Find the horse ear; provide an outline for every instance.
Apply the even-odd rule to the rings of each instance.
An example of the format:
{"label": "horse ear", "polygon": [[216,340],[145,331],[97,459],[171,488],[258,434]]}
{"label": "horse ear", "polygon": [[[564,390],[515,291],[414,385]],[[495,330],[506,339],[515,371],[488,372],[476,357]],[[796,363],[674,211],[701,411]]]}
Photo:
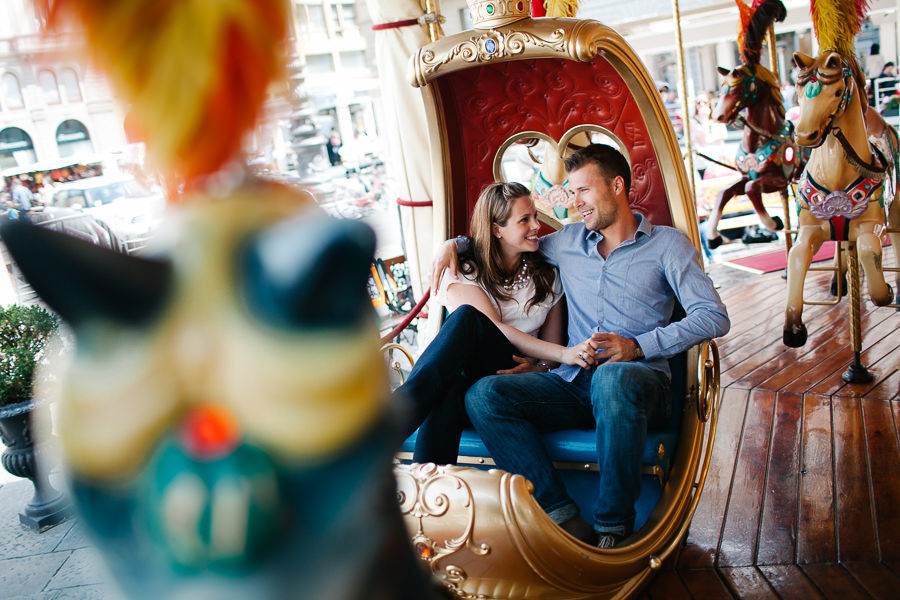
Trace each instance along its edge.
{"label": "horse ear", "polygon": [[842,65],[842,58],[838,53],[832,52],[828,56],[824,64],[825,68],[830,70],[834,70],[839,69]]}
{"label": "horse ear", "polygon": [[133,325],[145,323],[158,313],[168,296],[172,280],[172,268],[170,262],[125,255],[61,233],[20,221],[0,225],[0,235],[22,273],[42,300],[66,321],[75,327],[84,322],[101,320]]}
{"label": "horse ear", "polygon": [[813,58],[800,52],[795,52],[793,55],[794,64],[798,67],[802,69],[807,69],[811,67],[814,62]]}
{"label": "horse ear", "polygon": [[720,75],[724,76],[728,76],[730,72],[729,69],[719,66],[717,66],[717,70]]}
{"label": "horse ear", "polygon": [[278,328],[330,329],[353,326],[372,315],[372,305],[367,289],[367,280],[375,249],[375,235],[373,230],[362,222],[334,219],[325,215],[314,216],[304,213],[263,230],[248,240],[238,257],[239,286],[244,300],[254,316]]}

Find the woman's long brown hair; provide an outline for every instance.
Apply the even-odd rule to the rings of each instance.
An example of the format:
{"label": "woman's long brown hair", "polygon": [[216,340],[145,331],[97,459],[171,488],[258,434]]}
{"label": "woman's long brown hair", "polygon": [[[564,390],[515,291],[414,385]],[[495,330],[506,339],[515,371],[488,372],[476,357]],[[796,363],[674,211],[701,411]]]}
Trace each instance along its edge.
{"label": "woman's long brown hair", "polygon": [[[530,191],[520,183],[507,183],[497,182],[489,185],[480,194],[473,211],[470,226],[470,233],[474,243],[470,244],[469,251],[460,257],[461,270],[465,275],[476,271],[476,280],[494,299],[511,300],[512,296],[502,288],[503,282],[516,275],[505,271],[499,239],[493,235],[492,227],[494,223],[502,227],[506,225],[511,213],[513,202],[520,197],[530,197]],[[557,274],[539,252],[525,252],[522,256],[533,279],[535,287],[535,294],[525,305],[526,312],[552,294],[554,280]]]}

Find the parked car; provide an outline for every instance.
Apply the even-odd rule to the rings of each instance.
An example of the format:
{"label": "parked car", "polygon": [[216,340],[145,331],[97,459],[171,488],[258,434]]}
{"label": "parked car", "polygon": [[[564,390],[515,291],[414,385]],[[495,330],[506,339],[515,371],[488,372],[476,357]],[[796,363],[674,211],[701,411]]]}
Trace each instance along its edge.
{"label": "parked car", "polygon": [[59,184],[54,187],[47,210],[52,214],[55,210],[66,209],[87,213],[95,218],[104,222],[126,243],[147,238],[158,224],[165,206],[165,200],[161,193],[150,191],[130,176],[98,176]]}

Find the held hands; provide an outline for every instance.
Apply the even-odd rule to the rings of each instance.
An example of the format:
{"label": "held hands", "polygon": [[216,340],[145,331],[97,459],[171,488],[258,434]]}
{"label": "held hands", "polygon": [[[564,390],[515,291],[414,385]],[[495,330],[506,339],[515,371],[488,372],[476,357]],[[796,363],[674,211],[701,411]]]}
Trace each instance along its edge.
{"label": "held hands", "polygon": [[643,357],[643,355],[638,344],[634,338],[629,338],[613,333],[594,333],[589,340],[594,342],[596,348],[601,349],[596,355],[597,358],[607,358],[609,362],[624,362],[636,360]]}
{"label": "held hands", "polygon": [[439,248],[435,255],[432,266],[431,279],[431,284],[434,292],[440,284],[440,280],[444,270],[449,269],[452,277],[458,278],[458,257],[454,240],[451,239],[444,242]]}
{"label": "held hands", "polygon": [[565,348],[562,353],[561,362],[566,364],[573,365],[588,369],[595,367],[597,363],[596,353],[597,345],[593,338],[589,338],[583,342],[574,346]]}

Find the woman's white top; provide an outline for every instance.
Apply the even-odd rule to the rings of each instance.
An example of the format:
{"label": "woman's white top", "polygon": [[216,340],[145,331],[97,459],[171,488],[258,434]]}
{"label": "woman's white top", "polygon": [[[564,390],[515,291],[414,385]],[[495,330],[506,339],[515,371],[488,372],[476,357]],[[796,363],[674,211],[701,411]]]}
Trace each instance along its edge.
{"label": "woman's white top", "polygon": [[562,295],[562,288],[559,276],[554,267],[555,278],[553,282],[552,293],[526,311],[526,305],[536,292],[533,279],[529,278],[527,284],[520,289],[510,292],[511,300],[499,300],[495,298],[476,281],[477,272],[473,269],[471,273],[465,274],[460,271],[458,279],[453,279],[448,268],[444,271],[435,298],[450,310],[447,294],[449,287],[453,284],[473,285],[483,290],[500,315],[502,322],[535,337],[543,324],[550,309],[558,302]]}

